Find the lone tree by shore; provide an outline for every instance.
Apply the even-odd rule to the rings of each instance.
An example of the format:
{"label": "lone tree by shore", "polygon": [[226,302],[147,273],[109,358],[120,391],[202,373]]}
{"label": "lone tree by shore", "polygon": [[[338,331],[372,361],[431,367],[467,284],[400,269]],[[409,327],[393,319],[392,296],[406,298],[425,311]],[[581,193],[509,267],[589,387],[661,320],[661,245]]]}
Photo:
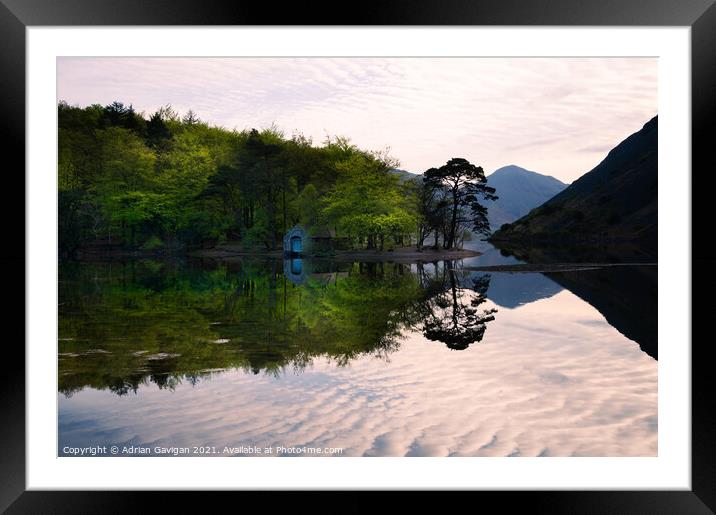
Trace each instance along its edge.
{"label": "lone tree by shore", "polygon": [[443,235],[443,248],[448,249],[455,248],[459,240],[459,231],[470,228],[474,232],[488,235],[490,231],[486,207],[479,202],[480,199],[489,200],[496,200],[495,189],[486,184],[487,180],[482,167],[476,166],[462,158],[453,158],[441,167],[428,169],[423,176],[424,199],[428,202],[421,209],[424,219],[435,233],[435,247],[438,247],[439,233],[442,228]]}

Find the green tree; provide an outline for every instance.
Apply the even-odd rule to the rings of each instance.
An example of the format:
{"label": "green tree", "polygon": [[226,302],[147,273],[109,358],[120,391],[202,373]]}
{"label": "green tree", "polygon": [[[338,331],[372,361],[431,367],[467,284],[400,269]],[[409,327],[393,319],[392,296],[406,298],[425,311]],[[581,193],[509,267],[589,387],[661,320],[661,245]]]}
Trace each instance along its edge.
{"label": "green tree", "polygon": [[136,190],[147,186],[153,181],[156,156],[152,151],[145,146],[141,138],[129,130],[118,127],[112,127],[98,133],[98,137],[101,142],[101,156],[100,171],[94,184],[100,192],[105,192],[114,190],[129,191]]}
{"label": "green tree", "polygon": [[366,153],[354,152],[336,165],[339,175],[335,185],[328,195],[323,213],[331,225],[361,241],[366,240],[368,249],[383,248],[386,236],[411,231],[414,218],[407,210],[408,202],[399,185],[399,179],[397,175],[390,173],[385,163]]}
{"label": "green tree", "polygon": [[317,189],[314,185],[309,183],[303,189],[295,200],[294,204],[297,215],[297,221],[307,227],[318,227],[322,225],[321,210],[321,199]]}
{"label": "green tree", "polygon": [[163,156],[157,167],[158,172],[155,179],[155,191],[161,196],[157,213],[160,218],[159,224],[165,239],[172,244],[176,244],[175,238],[180,231],[186,228],[195,208],[199,205],[194,201],[207,187],[209,178],[215,171],[215,167],[210,155],[209,150],[198,142],[194,135],[185,132],[176,136],[171,150]]}
{"label": "green tree", "polygon": [[277,226],[276,221],[277,207],[280,191],[285,187],[283,174],[281,148],[280,143],[281,135],[269,129],[260,134],[256,129],[252,129],[245,144],[245,152],[239,159],[240,167],[247,173],[251,173],[257,178],[255,182],[265,203],[266,216],[265,245],[270,249],[275,249],[277,245]]}
{"label": "green tree", "polygon": [[196,114],[190,109],[184,116],[182,119],[182,123],[186,125],[193,125],[197,124],[201,121],[200,120]]}
{"label": "green tree", "polygon": [[150,117],[150,119],[147,124],[147,141],[149,146],[163,150],[165,150],[171,139],[172,135],[159,110]]}

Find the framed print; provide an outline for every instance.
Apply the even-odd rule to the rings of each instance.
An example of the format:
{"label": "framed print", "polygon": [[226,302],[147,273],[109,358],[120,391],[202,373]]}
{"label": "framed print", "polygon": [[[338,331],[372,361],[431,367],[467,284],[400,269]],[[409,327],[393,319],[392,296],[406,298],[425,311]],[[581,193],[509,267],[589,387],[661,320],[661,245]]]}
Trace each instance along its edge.
{"label": "framed print", "polygon": [[[692,321],[708,320],[691,287],[709,288],[710,251],[694,237],[710,218],[695,206],[703,175],[692,171],[714,163],[709,143],[714,112],[716,8],[711,1],[603,4],[422,2],[409,10],[399,1],[348,20],[315,15],[320,6],[275,13],[255,5],[123,2],[113,7],[78,0],[69,6],[39,0],[1,5],[5,155],[18,157],[17,204],[7,203],[7,267],[25,268],[24,300],[14,307],[25,312],[24,352],[15,344],[3,404],[2,507],[13,513],[129,511],[134,490],[426,490],[525,491],[519,499],[541,511],[710,513],[715,505],[706,341],[693,338]],[[22,237],[17,213],[27,214]]]}

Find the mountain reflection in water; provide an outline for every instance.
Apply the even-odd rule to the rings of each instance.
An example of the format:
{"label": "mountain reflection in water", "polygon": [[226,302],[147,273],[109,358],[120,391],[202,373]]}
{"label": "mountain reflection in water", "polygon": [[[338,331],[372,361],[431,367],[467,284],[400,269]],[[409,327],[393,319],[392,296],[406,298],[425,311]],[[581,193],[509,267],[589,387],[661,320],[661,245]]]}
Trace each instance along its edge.
{"label": "mountain reflection in water", "polygon": [[[600,312],[561,286],[559,281],[539,273],[517,274],[468,272],[461,262],[412,263],[342,263],[300,260],[239,260],[221,264],[144,261],[96,263],[63,263],[60,267],[59,332],[59,425],[61,446],[91,441],[101,443],[141,442],[157,444],[336,445],[346,448],[345,455],[650,455],[656,454],[656,362],[611,326]],[[656,312],[648,322],[656,327]]]}

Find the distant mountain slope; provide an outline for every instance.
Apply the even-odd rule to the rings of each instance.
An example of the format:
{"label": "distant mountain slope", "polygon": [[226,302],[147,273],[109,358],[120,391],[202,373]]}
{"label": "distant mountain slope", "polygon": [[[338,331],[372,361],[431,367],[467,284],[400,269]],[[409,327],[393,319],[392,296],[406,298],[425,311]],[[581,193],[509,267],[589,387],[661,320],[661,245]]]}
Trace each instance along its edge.
{"label": "distant mountain slope", "polygon": [[399,176],[399,179],[401,183],[405,182],[407,180],[419,177],[422,177],[418,174],[417,174],[407,171],[399,169],[395,168],[397,169],[391,169],[390,172],[395,174]]}
{"label": "distant mountain slope", "polygon": [[657,170],[658,120],[655,116],[639,131],[631,135],[610,151],[603,161],[550,200],[507,227],[496,232],[491,239],[496,242],[501,241],[554,243],[561,245],[572,243],[585,243],[638,242],[656,255],[657,229]]}
{"label": "distant mountain slope", "polygon": [[503,224],[512,222],[527,214],[532,209],[539,206],[566,188],[567,185],[553,177],[530,171],[514,165],[509,165],[498,169],[487,177],[488,185],[494,187],[499,198],[495,202],[486,201],[491,229],[496,231]]}

